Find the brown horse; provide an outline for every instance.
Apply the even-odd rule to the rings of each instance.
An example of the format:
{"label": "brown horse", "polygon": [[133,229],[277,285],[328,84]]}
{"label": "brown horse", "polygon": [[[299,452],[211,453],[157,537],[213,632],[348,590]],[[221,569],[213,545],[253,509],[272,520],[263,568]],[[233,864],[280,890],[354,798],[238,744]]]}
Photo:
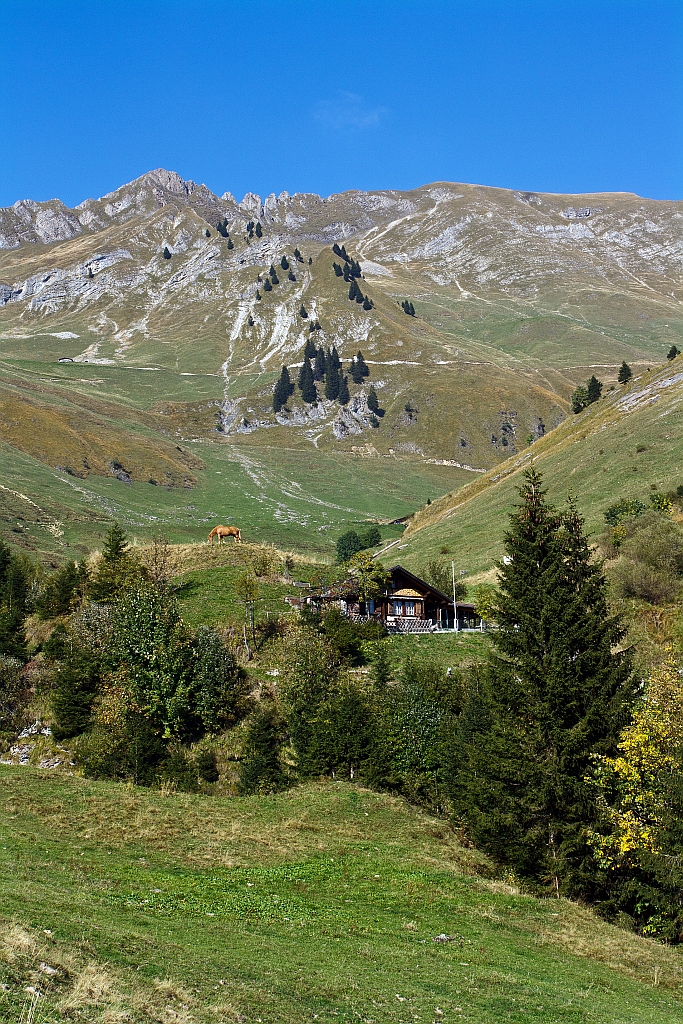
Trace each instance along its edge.
{"label": "brown horse", "polygon": [[231,536],[235,538],[235,542],[241,542],[242,541],[240,529],[234,526],[229,526],[219,525],[213,529],[208,536],[208,542],[213,543],[213,538],[217,536],[219,545],[223,539]]}

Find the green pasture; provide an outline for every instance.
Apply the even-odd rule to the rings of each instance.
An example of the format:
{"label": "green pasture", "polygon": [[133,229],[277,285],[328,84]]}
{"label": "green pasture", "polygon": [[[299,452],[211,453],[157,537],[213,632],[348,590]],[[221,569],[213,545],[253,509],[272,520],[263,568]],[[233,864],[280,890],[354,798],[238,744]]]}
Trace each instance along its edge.
{"label": "green pasture", "polygon": [[[456,1021],[529,1024],[677,1024],[683,1014],[683,978],[679,953],[601,923],[589,912],[562,900],[538,900],[519,894],[513,886],[487,880],[484,860],[459,846],[447,823],[432,819],[397,799],[341,784],[306,785],[276,797],[234,799],[205,796],[169,795],[24,768],[0,768],[0,896],[5,927],[0,1012],[9,1024],[18,1024],[31,978],[42,993],[37,1020],[52,1021],[72,985],[70,1016],[88,1022],[102,1019],[275,1022],[334,1021],[407,1022]],[[55,971],[54,980],[42,973],[46,965]]]}

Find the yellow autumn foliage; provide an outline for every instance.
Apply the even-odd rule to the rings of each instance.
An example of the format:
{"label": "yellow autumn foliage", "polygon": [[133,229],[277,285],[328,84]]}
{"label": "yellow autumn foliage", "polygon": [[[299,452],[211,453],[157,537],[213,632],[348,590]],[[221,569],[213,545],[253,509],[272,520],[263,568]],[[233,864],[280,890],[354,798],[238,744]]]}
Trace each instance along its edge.
{"label": "yellow autumn foliage", "polygon": [[641,699],[636,707],[631,724],[623,731],[616,757],[599,756],[595,758],[593,780],[600,791],[604,814],[611,827],[609,835],[592,832],[588,839],[603,867],[615,867],[619,864],[632,864],[637,851],[661,852],[661,834],[666,801],[666,782],[668,777],[681,769],[678,754],[683,743],[683,680],[671,655],[669,659],[653,674]]}

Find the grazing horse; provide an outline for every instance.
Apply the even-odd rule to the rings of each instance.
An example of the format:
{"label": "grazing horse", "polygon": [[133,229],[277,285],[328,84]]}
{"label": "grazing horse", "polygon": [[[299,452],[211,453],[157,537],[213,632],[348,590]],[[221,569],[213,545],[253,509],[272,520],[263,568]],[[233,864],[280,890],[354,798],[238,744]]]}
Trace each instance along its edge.
{"label": "grazing horse", "polygon": [[231,536],[235,538],[235,542],[241,542],[242,541],[240,529],[234,526],[229,526],[219,525],[213,529],[208,536],[208,542],[213,543],[214,536],[218,538],[219,545],[223,539]]}

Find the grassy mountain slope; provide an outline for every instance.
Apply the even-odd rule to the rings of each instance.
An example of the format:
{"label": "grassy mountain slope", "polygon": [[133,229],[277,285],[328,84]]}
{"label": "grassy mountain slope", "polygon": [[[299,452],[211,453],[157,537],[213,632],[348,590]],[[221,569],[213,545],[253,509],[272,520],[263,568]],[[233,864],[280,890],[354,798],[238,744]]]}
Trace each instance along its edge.
{"label": "grassy mountain slope", "polygon": [[18,1020],[34,989],[42,992],[36,1020],[69,1015],[81,1020],[179,1020],[187,1024],[214,1021],[365,1021],[460,1020],[486,1024],[502,1021],[622,1024],[674,1024],[683,1011],[683,977],[678,953],[604,924],[587,911],[561,900],[538,901],[474,873],[487,867],[475,853],[461,849],[448,827],[393,798],[339,784],[303,786],[277,797],[233,799],[167,795],[25,768],[0,768],[0,796],[4,810],[0,851],[0,888],[3,908],[0,1005],[3,1019]]}
{"label": "grassy mountain slope", "polygon": [[[29,498],[70,538],[86,540],[82,516],[95,523],[115,512],[135,531],[162,527],[178,539],[198,539],[212,519],[239,516],[255,538],[326,549],[320,533],[368,517],[395,518],[464,481],[472,470],[487,470],[523,450],[527,435],[539,438],[566,418],[571,390],[594,371],[609,384],[624,358],[639,372],[657,364],[683,332],[680,304],[683,206],[629,195],[551,196],[438,182],[409,192],[348,192],[323,199],[313,195],[224,197],[158,169],[104,197],[70,210],[58,203],[21,203],[0,212],[0,469],[4,486]],[[283,362],[296,373],[309,334],[317,345],[336,346],[346,365],[360,347],[372,373],[344,408],[323,399],[305,406],[298,392],[279,416],[272,411],[272,387]],[[349,285],[333,271],[335,239],[362,265],[361,291],[374,303],[369,311],[347,297]],[[375,387],[385,414],[375,428],[367,401],[369,384]],[[271,263],[279,273],[270,292],[263,285]],[[417,316],[406,316],[399,303],[412,300]],[[10,508],[4,522],[16,533]]]}
{"label": "grassy mountain slope", "polygon": [[414,515],[404,536],[386,557],[390,559],[399,549],[401,562],[416,569],[448,547],[447,557],[455,558],[457,568],[472,576],[488,569],[502,553],[502,540],[523,470],[532,464],[543,473],[551,501],[561,503],[571,492],[592,534],[604,530],[603,512],[618,499],[636,497],[647,503],[654,490],[667,491],[683,483],[683,358],[679,357],[671,363],[635,378],[628,386],[609,391],[600,400],[580,414],[569,419],[525,450],[457,491],[449,493]]}

